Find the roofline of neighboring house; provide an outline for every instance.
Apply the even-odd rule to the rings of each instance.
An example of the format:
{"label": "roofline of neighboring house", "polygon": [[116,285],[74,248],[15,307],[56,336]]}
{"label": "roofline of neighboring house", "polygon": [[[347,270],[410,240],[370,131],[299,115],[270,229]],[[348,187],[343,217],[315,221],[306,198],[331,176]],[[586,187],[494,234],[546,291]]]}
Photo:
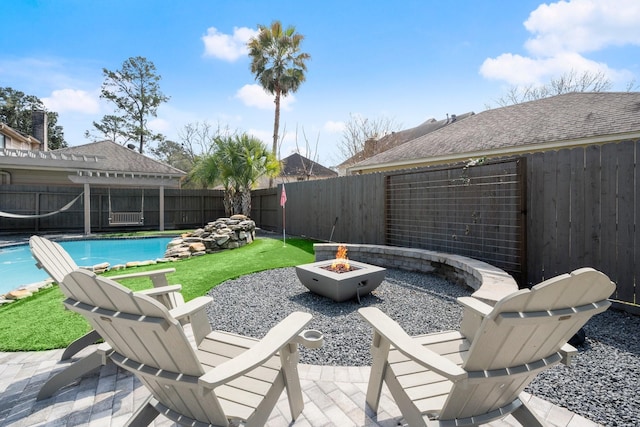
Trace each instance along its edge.
{"label": "roofline of neighboring house", "polygon": [[13,138],[19,139],[23,142],[26,142],[32,144],[41,144],[41,141],[34,137],[30,135],[26,135],[14,129],[5,123],[0,123],[0,129],[3,133],[7,134]]}
{"label": "roofline of neighboring house", "polygon": [[355,166],[347,169],[347,175],[353,174],[388,171],[393,170],[428,166],[446,163],[455,163],[475,158],[490,157],[503,157],[535,152],[565,149],[591,145],[599,145],[614,142],[621,142],[627,140],[640,139],[640,131],[584,138],[524,145],[503,147],[494,149],[473,151],[430,157],[404,160],[360,166]]}

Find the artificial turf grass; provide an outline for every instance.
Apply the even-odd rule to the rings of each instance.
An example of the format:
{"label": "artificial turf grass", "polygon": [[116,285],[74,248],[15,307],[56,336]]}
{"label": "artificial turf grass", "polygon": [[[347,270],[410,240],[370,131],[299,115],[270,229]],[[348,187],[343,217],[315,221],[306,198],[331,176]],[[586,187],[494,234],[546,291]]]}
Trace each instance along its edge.
{"label": "artificial turf grass", "polygon": [[[127,273],[174,267],[177,271],[167,276],[169,284],[181,284],[183,295],[186,301],[205,294],[213,287],[223,282],[240,276],[273,268],[289,267],[314,261],[313,248],[313,240],[294,238],[287,239],[285,245],[281,239],[261,238],[250,244],[237,249],[224,251],[167,264],[159,264],[131,269],[127,269]],[[88,323],[78,314],[65,310],[62,302],[65,298],[57,286],[39,292],[32,297],[9,304],[0,307],[0,351],[30,351],[63,348],[91,329]],[[143,278],[121,280],[122,284],[134,290],[150,288],[150,280]],[[120,272],[106,273],[105,276],[123,274]]]}

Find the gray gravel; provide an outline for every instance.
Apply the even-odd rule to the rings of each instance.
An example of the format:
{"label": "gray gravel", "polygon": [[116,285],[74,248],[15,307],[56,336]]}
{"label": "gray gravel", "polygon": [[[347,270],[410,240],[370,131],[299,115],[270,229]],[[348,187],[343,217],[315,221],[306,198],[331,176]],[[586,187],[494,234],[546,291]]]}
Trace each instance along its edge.
{"label": "gray gravel", "polygon": [[[364,366],[372,364],[369,349],[372,331],[356,312],[359,307],[376,306],[395,320],[411,335],[458,328],[462,312],[455,299],[460,296],[469,295],[470,291],[436,276],[398,270],[387,270],[386,279],[372,294],[361,298],[360,304],[356,301],[337,303],[308,291],[298,280],[294,268],[284,268],[257,273],[226,282],[212,289],[209,294],[215,299],[208,309],[209,318],[214,328],[260,338],[273,326],[293,311],[304,311],[313,314],[313,319],[307,328],[322,330],[325,338],[324,347],[312,351],[301,347],[301,363],[342,366]],[[580,346],[572,367],[557,366],[539,375],[529,387],[527,391],[600,424],[614,426],[640,425],[640,342],[637,337],[640,330],[640,317],[610,310],[593,318],[585,328],[587,339],[584,346]]]}

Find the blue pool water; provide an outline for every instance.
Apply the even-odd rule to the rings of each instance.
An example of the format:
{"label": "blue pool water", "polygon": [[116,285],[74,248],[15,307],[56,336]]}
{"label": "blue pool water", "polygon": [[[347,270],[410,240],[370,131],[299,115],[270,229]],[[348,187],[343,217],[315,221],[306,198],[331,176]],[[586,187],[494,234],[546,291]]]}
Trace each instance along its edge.
{"label": "blue pool water", "polygon": [[[163,257],[168,243],[174,237],[162,237],[158,238],[124,239],[94,239],[59,242],[79,266],[92,266],[100,263],[107,262],[111,265],[122,264],[132,261],[140,261],[153,260]],[[24,285],[38,282],[48,278],[47,273],[35,267],[35,261],[31,255],[28,244],[0,248],[0,295]]]}

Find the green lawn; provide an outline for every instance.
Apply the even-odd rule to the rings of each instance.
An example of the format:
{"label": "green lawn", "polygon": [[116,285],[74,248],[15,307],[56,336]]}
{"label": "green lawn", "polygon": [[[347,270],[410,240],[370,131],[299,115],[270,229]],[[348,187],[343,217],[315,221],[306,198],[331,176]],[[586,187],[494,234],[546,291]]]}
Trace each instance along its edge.
{"label": "green lawn", "polygon": [[[312,240],[292,238],[286,240],[286,245],[280,240],[269,238],[260,238],[250,244],[240,248],[192,258],[168,264],[163,264],[134,268],[112,273],[112,275],[171,267],[177,270],[168,276],[169,284],[181,284],[183,297],[187,300],[204,295],[212,288],[224,281],[248,274],[269,269],[294,266],[314,261]],[[64,298],[58,286],[38,292],[32,297],[0,307],[0,351],[24,351],[62,348],[91,329],[88,324],[80,315],[65,310],[62,303]],[[151,286],[149,279],[139,278],[121,282],[126,286],[136,290],[147,288]]]}

